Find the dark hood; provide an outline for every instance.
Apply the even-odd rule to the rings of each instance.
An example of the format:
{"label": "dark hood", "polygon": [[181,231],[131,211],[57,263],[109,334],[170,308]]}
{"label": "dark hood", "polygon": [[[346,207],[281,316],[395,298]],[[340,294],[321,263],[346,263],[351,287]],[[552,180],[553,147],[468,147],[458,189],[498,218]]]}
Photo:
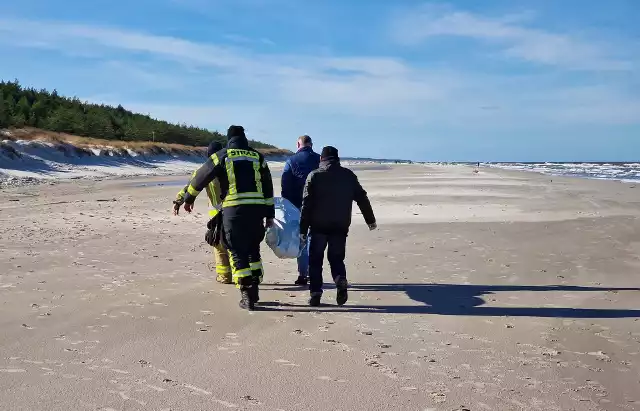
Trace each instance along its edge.
{"label": "dark hood", "polygon": [[230,148],[246,149],[249,148],[249,144],[245,134],[243,126],[237,126],[233,125],[228,128],[227,134],[228,142],[227,147]]}
{"label": "dark hood", "polygon": [[207,156],[209,157],[221,150],[222,150],[223,147],[221,143],[217,141],[212,141],[209,145],[207,151]]}

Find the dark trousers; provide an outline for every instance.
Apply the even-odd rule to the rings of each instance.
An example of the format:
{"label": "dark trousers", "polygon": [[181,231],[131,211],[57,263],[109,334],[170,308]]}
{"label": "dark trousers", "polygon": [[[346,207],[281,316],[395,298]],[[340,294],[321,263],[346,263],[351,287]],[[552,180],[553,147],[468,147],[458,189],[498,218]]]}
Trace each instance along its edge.
{"label": "dark trousers", "polygon": [[322,293],[323,281],[322,273],[325,250],[327,250],[327,255],[334,283],[339,276],[346,279],[346,268],[344,262],[346,251],[346,242],[347,236],[343,234],[330,234],[312,233],[310,237],[309,252],[309,269],[310,289],[311,293]]}
{"label": "dark trousers", "polygon": [[[261,283],[263,276],[263,268],[260,253],[260,246],[265,234],[265,229],[263,223],[263,210],[259,209],[253,210],[250,208],[247,210],[223,210],[223,224],[225,244],[228,248],[233,278],[236,285],[240,287]],[[230,208],[250,207],[253,206],[239,206]]]}

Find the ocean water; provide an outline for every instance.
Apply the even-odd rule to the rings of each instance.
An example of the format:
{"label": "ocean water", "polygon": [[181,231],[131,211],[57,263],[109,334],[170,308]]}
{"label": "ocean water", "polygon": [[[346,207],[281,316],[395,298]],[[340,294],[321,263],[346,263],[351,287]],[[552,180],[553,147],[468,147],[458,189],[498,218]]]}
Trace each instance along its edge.
{"label": "ocean water", "polygon": [[515,170],[531,171],[549,175],[611,180],[616,180],[628,182],[640,182],[640,163],[485,163],[482,165],[493,167]]}

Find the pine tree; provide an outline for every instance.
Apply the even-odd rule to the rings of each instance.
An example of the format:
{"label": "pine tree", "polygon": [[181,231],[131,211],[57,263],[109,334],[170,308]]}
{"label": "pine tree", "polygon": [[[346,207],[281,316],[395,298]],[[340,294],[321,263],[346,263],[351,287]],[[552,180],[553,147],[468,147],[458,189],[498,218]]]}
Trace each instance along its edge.
{"label": "pine tree", "polygon": [[17,106],[16,107],[16,115],[18,114],[22,114],[22,116],[25,120],[31,117],[31,107],[27,98],[24,94],[18,102]]}
{"label": "pine tree", "polygon": [[5,114],[7,118],[7,123],[8,121],[7,127],[9,127],[13,126],[13,121],[15,105],[15,102],[12,95],[10,93],[5,99],[4,105],[5,109]]}
{"label": "pine tree", "polygon": [[5,105],[4,94],[2,89],[0,89],[0,128],[5,128],[9,126],[8,117],[7,113],[5,109]]}
{"label": "pine tree", "polygon": [[24,127],[26,124],[27,120],[24,115],[21,111],[18,111],[17,113],[13,115],[11,122],[11,126],[18,128]]}
{"label": "pine tree", "polygon": [[[204,145],[213,140],[223,141],[224,137],[219,133],[183,124],[178,125],[154,119],[147,115],[133,113],[120,105],[115,107],[84,103],[76,98],[61,97],[55,89],[51,92],[29,88],[24,88],[16,81],[0,81],[0,127],[21,127],[27,124],[33,126],[50,130],[84,135],[98,138],[128,140],[150,140],[154,133],[157,142],[178,143],[190,145]],[[268,145],[259,144],[259,146],[272,147]]]}
{"label": "pine tree", "polygon": [[31,117],[29,122],[31,126],[38,127],[43,127],[46,121],[47,113],[47,109],[45,100],[41,99],[34,102],[31,108],[32,117]]}

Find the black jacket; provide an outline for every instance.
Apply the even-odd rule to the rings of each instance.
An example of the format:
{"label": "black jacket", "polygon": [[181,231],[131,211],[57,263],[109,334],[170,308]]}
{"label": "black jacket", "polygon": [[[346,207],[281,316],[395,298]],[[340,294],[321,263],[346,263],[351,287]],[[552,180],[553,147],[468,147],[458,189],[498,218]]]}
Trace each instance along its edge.
{"label": "black jacket", "polygon": [[338,160],[328,160],[320,163],[320,168],[314,171],[309,175],[304,189],[300,228],[301,234],[307,234],[310,229],[312,233],[331,234],[348,234],[352,215],[352,205],[354,201],[357,203],[367,224],[374,224],[376,220],[366,192],[362,187],[353,171],[341,166]]}
{"label": "black jacket", "polygon": [[[184,197],[184,202],[192,205],[197,196],[213,179],[218,178],[220,182],[223,212],[227,208],[230,213],[234,214],[241,208],[255,209],[260,208],[263,212],[263,216],[267,218],[274,218],[273,185],[271,175],[267,163],[262,154],[250,147],[246,138],[234,137],[229,139],[228,146],[211,156],[196,172],[190,182]],[[234,202],[229,199],[229,176],[225,166],[229,150],[234,150],[246,156],[253,156],[259,166],[258,174],[253,164],[250,160],[233,162],[235,184],[238,194],[242,195],[248,192],[257,192],[254,198],[242,198]],[[257,188],[256,177],[260,184]]]}

